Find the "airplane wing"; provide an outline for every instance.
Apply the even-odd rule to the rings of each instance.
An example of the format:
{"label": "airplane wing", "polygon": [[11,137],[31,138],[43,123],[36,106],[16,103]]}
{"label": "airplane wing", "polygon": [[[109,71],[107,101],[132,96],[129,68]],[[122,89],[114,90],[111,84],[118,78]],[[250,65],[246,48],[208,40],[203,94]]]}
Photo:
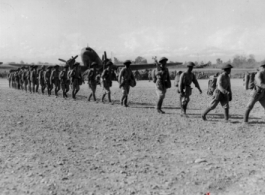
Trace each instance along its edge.
{"label": "airplane wing", "polygon": [[[150,64],[131,64],[130,66],[131,70],[139,70],[152,69],[156,68],[156,64],[152,64],[154,63]],[[176,63],[168,63],[167,62],[166,67],[171,68],[172,68],[183,64],[179,62]],[[116,66],[117,68],[121,67],[124,67],[124,65],[113,65]]]}

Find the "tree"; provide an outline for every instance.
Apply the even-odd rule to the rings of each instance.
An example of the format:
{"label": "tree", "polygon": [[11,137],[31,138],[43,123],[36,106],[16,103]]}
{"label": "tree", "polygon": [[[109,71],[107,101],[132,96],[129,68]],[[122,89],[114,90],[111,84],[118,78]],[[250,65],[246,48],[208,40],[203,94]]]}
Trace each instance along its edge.
{"label": "tree", "polygon": [[144,58],[140,56],[139,56],[135,59],[135,63],[138,64],[147,64],[147,60]]}
{"label": "tree", "polygon": [[219,65],[223,63],[221,59],[219,58],[217,59],[216,60],[216,64]]}
{"label": "tree", "polygon": [[23,62],[21,59],[20,64],[24,64],[24,60]]}

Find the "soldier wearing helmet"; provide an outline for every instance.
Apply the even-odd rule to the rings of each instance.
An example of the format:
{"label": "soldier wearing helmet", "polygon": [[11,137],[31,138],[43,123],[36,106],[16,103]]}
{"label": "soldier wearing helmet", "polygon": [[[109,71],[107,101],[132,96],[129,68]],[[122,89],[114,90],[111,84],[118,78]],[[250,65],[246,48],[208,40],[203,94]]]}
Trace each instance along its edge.
{"label": "soldier wearing helmet", "polygon": [[50,79],[51,75],[51,71],[52,67],[50,65],[45,72],[44,77],[45,83],[47,87],[48,96],[52,95],[51,94],[51,92],[53,88],[53,86]]}
{"label": "soldier wearing helmet", "polygon": [[61,86],[63,93],[63,98],[65,98],[65,100],[68,96],[67,95],[68,90],[69,92],[69,88],[70,82],[67,75],[68,75],[68,67],[66,64],[61,72],[60,71],[59,77]]}
{"label": "soldier wearing helmet", "polygon": [[218,76],[217,81],[217,86],[213,94],[212,100],[208,106],[208,108],[203,112],[202,117],[203,120],[206,120],[206,116],[211,110],[215,109],[218,104],[220,103],[224,109],[224,117],[226,122],[228,122],[229,116],[229,101],[233,100],[232,99],[232,95],[230,78],[229,76],[233,67],[233,66],[229,64],[222,66],[223,73]]}
{"label": "soldier wearing helmet", "polygon": [[119,74],[118,81],[120,84],[120,88],[122,88],[123,94],[121,100],[121,105],[127,107],[128,107],[128,96],[130,89],[130,85],[133,81],[135,84],[135,79],[131,69],[130,66],[131,62],[130,60],[126,60],[124,63],[125,67],[121,69],[121,70]]}
{"label": "soldier wearing helmet", "polygon": [[102,102],[104,103],[105,96],[107,95],[108,96],[108,100],[110,104],[111,102],[111,93],[110,88],[112,85],[112,74],[111,70],[112,62],[110,61],[109,60],[106,64],[106,69],[103,71],[101,76],[103,84],[103,91]]}
{"label": "soldier wearing helmet", "polygon": [[59,76],[60,72],[59,69],[59,65],[55,65],[53,71],[51,73],[50,79],[50,83],[54,85],[56,99],[58,96],[58,92],[60,89],[60,83]]}
{"label": "soldier wearing helmet", "polygon": [[253,89],[252,88],[251,96],[247,105],[247,107],[244,116],[244,123],[246,124],[248,123],[249,115],[254,106],[256,102],[260,102],[261,106],[265,109],[265,64],[262,64],[260,67],[259,71],[257,72],[255,76],[254,85],[255,85]]}
{"label": "soldier wearing helmet", "polygon": [[72,97],[75,101],[76,97],[76,95],[80,89],[80,87],[79,85],[83,84],[82,83],[82,78],[81,71],[79,65],[80,65],[79,63],[75,63],[73,66],[73,68],[70,73],[71,80],[72,86]]}
{"label": "soldier wearing helmet", "polygon": [[187,69],[188,67],[187,71],[182,73],[180,77],[179,84],[180,99],[180,103],[181,111],[183,116],[187,116],[186,113],[187,107],[190,100],[190,96],[192,93],[191,83],[194,83],[195,87],[202,93],[202,91],[194,73],[192,72],[193,68],[196,65],[192,62],[188,62]]}
{"label": "soldier wearing helmet", "polygon": [[39,84],[41,87],[41,91],[42,95],[44,95],[44,91],[46,87],[46,84],[44,76],[45,74],[45,66],[42,66],[39,72],[38,77]]}
{"label": "soldier wearing helmet", "polygon": [[92,62],[90,66],[90,69],[86,70],[83,74],[83,77],[87,75],[88,84],[89,88],[91,91],[90,95],[89,95],[87,100],[90,101],[93,96],[94,101],[96,101],[96,93],[97,83],[97,79],[96,79],[98,74],[96,68],[97,64],[96,62]]}
{"label": "soldier wearing helmet", "polygon": [[165,97],[167,89],[171,87],[171,83],[169,73],[168,68],[166,68],[166,64],[168,60],[167,58],[163,57],[159,60],[159,67],[156,69],[154,69],[152,75],[153,81],[156,85],[156,92],[158,99],[156,106],[157,112],[161,114],[163,114],[166,112],[162,111],[162,107],[163,101]]}

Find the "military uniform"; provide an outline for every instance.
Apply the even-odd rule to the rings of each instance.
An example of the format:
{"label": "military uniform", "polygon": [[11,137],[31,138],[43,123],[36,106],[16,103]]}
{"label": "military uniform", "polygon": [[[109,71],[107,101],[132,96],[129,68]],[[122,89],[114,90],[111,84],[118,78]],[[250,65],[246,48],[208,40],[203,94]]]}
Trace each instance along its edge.
{"label": "military uniform", "polygon": [[101,77],[103,85],[103,91],[102,102],[104,102],[104,99],[106,95],[108,95],[108,99],[110,103],[111,101],[111,93],[110,88],[112,85],[112,73],[110,67],[113,64],[109,61],[106,65],[107,66],[105,70],[102,73]]}
{"label": "military uniform", "polygon": [[71,70],[70,74],[71,80],[70,78],[72,85],[72,98],[75,99],[76,99],[76,95],[80,89],[80,85],[82,84],[82,77],[81,72],[79,67],[79,63],[75,63],[74,66],[73,70]]}
{"label": "military uniform", "polygon": [[25,68],[22,75],[23,82],[24,86],[24,89],[27,93],[28,89],[28,81],[27,76],[28,70]]}
{"label": "military uniform", "polygon": [[[224,72],[218,76],[217,81],[217,86],[213,93],[213,96],[211,101],[207,108],[202,115],[202,119],[205,120],[206,120],[206,116],[211,110],[215,109],[218,104],[220,103],[224,109],[225,119],[227,122],[229,118],[229,101],[233,100],[232,99],[232,97],[231,84],[229,74],[230,74],[231,68],[233,68],[229,63],[228,65],[224,65],[222,69],[224,70]],[[229,68],[229,73],[225,71]]]}
{"label": "military uniform", "polygon": [[23,77],[24,67],[22,67],[19,72],[18,75],[19,73],[18,77],[19,75],[19,80],[20,88],[21,90],[25,90],[24,89]]}
{"label": "military uniform", "polygon": [[171,87],[171,83],[168,69],[165,67],[163,66],[165,65],[168,60],[167,58],[163,57],[159,60],[159,63],[163,63],[164,65],[160,64],[159,66],[161,66],[160,69],[154,69],[152,74],[153,80],[153,81],[156,85],[156,92],[158,99],[156,107],[156,108],[158,112],[163,114],[165,112],[161,110],[163,102],[167,89],[167,88]]}
{"label": "military uniform", "polygon": [[98,64],[94,62],[92,62],[90,66],[90,69],[87,70],[83,73],[83,77],[87,75],[88,83],[88,85],[92,92],[88,97],[88,101],[90,101],[91,97],[93,96],[94,101],[96,101],[96,94],[95,96],[97,85],[97,69],[96,71],[95,66]]}
{"label": "military uniform", "polygon": [[53,67],[48,67],[47,69],[49,70],[46,70],[44,75],[45,83],[47,87],[48,96],[52,95],[51,94],[51,92],[53,88],[53,86],[50,79],[51,75],[51,68]]}
{"label": "military uniform", "polygon": [[251,92],[249,102],[248,102],[244,117],[244,122],[247,123],[249,118],[249,115],[254,106],[256,102],[260,102],[261,106],[265,109],[265,64],[261,65],[262,69],[255,75],[255,81],[254,83],[255,85]]}
{"label": "military uniform", "polygon": [[[193,67],[196,65],[192,62],[189,62],[187,66],[189,68],[188,71],[182,73],[179,80],[179,84],[180,100],[180,104],[181,110],[184,115],[186,115],[186,112],[187,106],[190,100],[190,97],[192,93],[191,83],[194,83],[195,87],[199,89],[200,93],[202,93],[198,82],[195,75],[191,72]],[[190,67],[192,69],[189,71]]]}
{"label": "military uniform", "polygon": [[37,67],[33,66],[31,71],[30,72],[30,79],[32,88],[32,92],[35,93],[36,91],[37,76],[36,68]]}
{"label": "military uniform", "polygon": [[67,96],[67,92],[69,91],[69,86],[70,82],[68,78],[68,73],[67,75],[68,71],[67,70],[68,66],[64,66],[64,69],[60,72],[59,77],[61,86],[63,93],[63,97],[65,98],[69,97]]}
{"label": "military uniform", "polygon": [[50,83],[53,84],[54,84],[55,92],[55,96],[58,97],[58,92],[60,89],[60,84],[59,75],[60,73],[58,69],[60,67],[57,65],[53,68],[56,68],[51,72]]}
{"label": "military uniform", "polygon": [[122,91],[123,95],[121,99],[121,105],[125,105],[123,106],[128,107],[128,103],[127,105],[128,100],[128,96],[130,89],[130,82],[134,80],[134,76],[131,69],[130,68],[131,61],[127,60],[124,63],[125,66],[126,64],[126,67],[122,68],[119,74],[119,76],[118,80],[120,84],[120,88],[122,88]]}
{"label": "military uniform", "polygon": [[45,66],[42,66],[42,67],[39,72],[38,77],[39,84],[41,87],[41,91],[43,95],[44,93],[44,91],[46,87],[45,76],[44,78],[45,74]]}

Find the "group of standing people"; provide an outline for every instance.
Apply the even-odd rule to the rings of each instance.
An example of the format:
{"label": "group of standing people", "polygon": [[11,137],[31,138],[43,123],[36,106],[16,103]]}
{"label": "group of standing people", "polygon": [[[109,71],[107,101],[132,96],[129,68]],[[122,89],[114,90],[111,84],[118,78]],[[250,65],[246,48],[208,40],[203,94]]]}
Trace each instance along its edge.
{"label": "group of standing people", "polygon": [[[64,98],[68,98],[67,94],[71,87],[72,91],[72,98],[75,99],[80,87],[84,82],[84,78],[87,77],[89,87],[91,92],[88,96],[87,100],[91,102],[91,98],[97,102],[96,95],[97,84],[103,84],[103,94],[101,100],[104,104],[106,95],[110,104],[112,104],[111,95],[111,90],[113,77],[112,62],[108,60],[101,75],[98,71],[96,62],[92,62],[89,69],[82,73],[79,63],[75,63],[71,69],[66,64],[60,72],[58,65],[52,67],[50,66],[46,68],[43,66],[38,70],[38,66],[24,67],[18,69],[10,72],[8,76],[9,86],[14,88],[23,90],[32,93],[38,93],[39,87],[43,95],[46,88],[49,97],[53,88],[54,88],[56,97],[58,97],[58,91],[62,89]],[[232,101],[232,94],[230,78],[231,69],[234,68],[229,64],[227,64],[222,67],[223,72],[217,77],[216,86],[213,92],[211,101],[202,114],[201,119],[207,120],[206,115],[220,103],[224,110],[224,115],[225,121],[229,121],[229,102]],[[187,116],[186,112],[192,91],[191,84],[193,83],[200,93],[201,95],[202,91],[194,73],[192,71],[195,65],[192,61],[187,64],[187,70],[181,73],[176,86],[177,86],[180,99],[179,98],[182,116]],[[155,84],[157,97],[156,109],[159,114],[163,114],[165,113],[162,109],[162,105],[168,88],[171,88],[171,82],[168,68],[166,66],[168,59],[163,56],[159,61],[157,68],[152,71],[152,79]],[[263,64],[255,77],[255,86],[252,91],[251,97],[247,106],[244,117],[244,122],[248,123],[249,114],[258,100],[265,109],[265,64]],[[119,86],[122,90],[122,96],[120,102],[122,106],[128,107],[128,96],[130,91],[130,87],[136,87],[136,79],[130,67],[131,61],[127,59],[124,63],[125,67],[120,70],[118,77]]]}

